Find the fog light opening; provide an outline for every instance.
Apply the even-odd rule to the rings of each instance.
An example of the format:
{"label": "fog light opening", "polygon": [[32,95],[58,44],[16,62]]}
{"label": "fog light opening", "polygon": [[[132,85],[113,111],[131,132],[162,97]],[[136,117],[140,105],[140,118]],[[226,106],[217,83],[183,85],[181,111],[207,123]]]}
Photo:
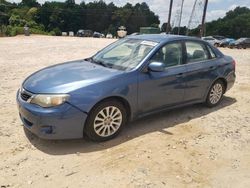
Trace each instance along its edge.
{"label": "fog light opening", "polygon": [[47,134],[53,134],[53,127],[51,126],[42,126],[41,131],[42,133]]}

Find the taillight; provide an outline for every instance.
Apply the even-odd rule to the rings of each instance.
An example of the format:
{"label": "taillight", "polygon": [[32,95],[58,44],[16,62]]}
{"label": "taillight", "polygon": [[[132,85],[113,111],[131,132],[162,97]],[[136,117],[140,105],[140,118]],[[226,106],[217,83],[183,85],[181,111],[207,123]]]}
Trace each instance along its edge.
{"label": "taillight", "polygon": [[234,59],[233,62],[232,62],[234,70],[236,69],[236,61]]}

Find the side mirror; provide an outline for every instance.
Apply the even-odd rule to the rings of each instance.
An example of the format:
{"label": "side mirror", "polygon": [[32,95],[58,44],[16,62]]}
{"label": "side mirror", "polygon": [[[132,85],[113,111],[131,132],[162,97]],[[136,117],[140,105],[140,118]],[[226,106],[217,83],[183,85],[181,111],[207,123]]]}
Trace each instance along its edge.
{"label": "side mirror", "polygon": [[148,66],[149,70],[153,72],[163,72],[165,69],[165,67],[164,63],[160,62],[151,62]]}

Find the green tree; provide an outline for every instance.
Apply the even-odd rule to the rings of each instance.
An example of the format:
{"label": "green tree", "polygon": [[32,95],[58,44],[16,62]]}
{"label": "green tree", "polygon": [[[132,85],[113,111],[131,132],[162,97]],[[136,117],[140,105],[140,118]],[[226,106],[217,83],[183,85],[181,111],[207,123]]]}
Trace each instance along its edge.
{"label": "green tree", "polygon": [[41,5],[35,0],[22,0],[20,4],[20,6],[34,7],[37,7]]}
{"label": "green tree", "polygon": [[[158,27],[159,23],[159,18],[155,13],[150,10],[149,6],[145,3],[138,3],[135,5],[128,3],[122,7],[118,7],[111,3],[107,4],[102,0],[86,3],[84,1],[77,5],[74,0],[67,0],[64,2],[46,2],[41,5],[35,0],[23,0],[18,4],[10,4],[14,6],[6,10],[6,6],[0,6],[0,22],[13,27],[21,27],[26,24],[34,31],[42,33],[47,32],[51,32],[51,34],[57,34],[61,31],[73,31],[75,32],[80,29],[88,29],[104,33],[112,32],[111,33],[116,35],[116,31],[119,26],[123,25],[127,27],[128,33],[138,32],[140,27],[145,26],[154,26]],[[0,0],[6,4],[5,0]]]}
{"label": "green tree", "polygon": [[[225,17],[217,19],[217,20],[206,23],[206,35],[220,35],[232,38],[249,37],[250,37],[250,9],[246,7],[237,7],[233,10],[229,10],[231,11],[227,12]],[[199,34],[199,27],[198,27],[189,32],[193,35],[197,35],[198,32]]]}

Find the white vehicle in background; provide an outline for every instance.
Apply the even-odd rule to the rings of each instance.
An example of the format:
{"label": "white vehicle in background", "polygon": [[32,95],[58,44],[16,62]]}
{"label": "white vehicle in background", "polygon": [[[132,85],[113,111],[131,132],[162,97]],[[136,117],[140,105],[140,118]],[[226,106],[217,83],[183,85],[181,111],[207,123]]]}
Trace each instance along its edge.
{"label": "white vehicle in background", "polygon": [[69,31],[69,35],[70,37],[74,37],[74,32],[73,31]]}
{"label": "white vehicle in background", "polygon": [[66,32],[62,32],[62,36],[67,36],[69,34]]}
{"label": "white vehicle in background", "polygon": [[109,33],[106,35],[106,38],[112,39],[113,37],[113,35]]}
{"label": "white vehicle in background", "polygon": [[211,36],[206,36],[208,37],[202,37],[202,40],[204,40],[211,44],[211,45],[215,46],[219,46],[219,45],[221,41],[220,41],[216,39]]}

